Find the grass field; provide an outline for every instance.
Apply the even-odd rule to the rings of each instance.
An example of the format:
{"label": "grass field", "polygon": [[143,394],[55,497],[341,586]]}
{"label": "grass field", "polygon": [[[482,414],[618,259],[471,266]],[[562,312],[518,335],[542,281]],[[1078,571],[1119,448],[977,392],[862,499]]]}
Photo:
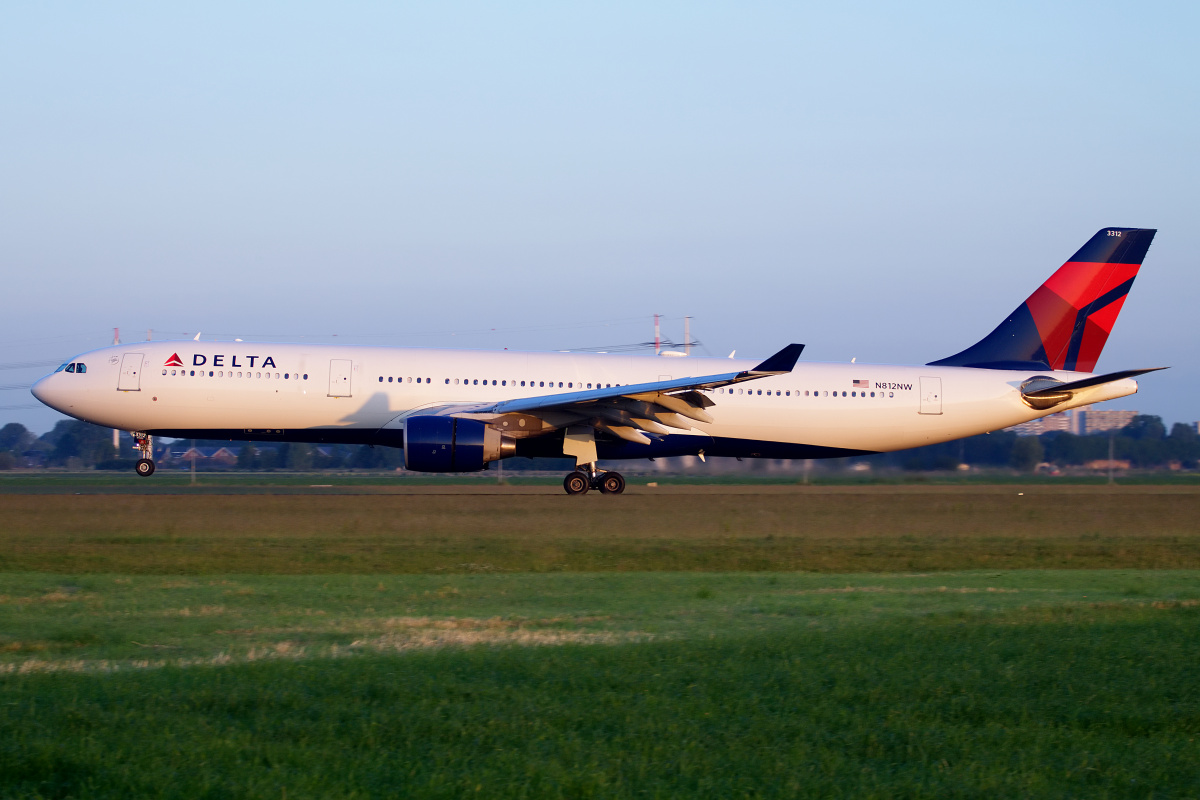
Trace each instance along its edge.
{"label": "grass field", "polygon": [[431,486],[398,492],[123,495],[108,494],[0,495],[0,797],[1131,797],[1200,797],[1200,493],[1185,487],[638,487],[628,496],[567,498],[546,487]]}
{"label": "grass field", "polygon": [[246,573],[435,573],[475,572],[756,570],[841,572],[950,570],[980,568],[1200,568],[1200,487],[974,486],[783,487],[771,486],[638,488],[621,498],[592,495],[572,498],[553,487],[475,487],[435,486],[395,493],[221,494],[116,495],[112,494],[0,494],[0,572],[23,571],[177,574]]}

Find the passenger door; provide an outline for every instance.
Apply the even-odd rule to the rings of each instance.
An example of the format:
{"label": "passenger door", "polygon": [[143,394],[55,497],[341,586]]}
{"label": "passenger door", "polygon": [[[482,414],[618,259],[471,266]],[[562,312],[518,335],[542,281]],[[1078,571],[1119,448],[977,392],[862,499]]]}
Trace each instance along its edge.
{"label": "passenger door", "polygon": [[144,355],[140,353],[125,353],[122,359],[118,387],[118,391],[140,391],[140,376]]}
{"label": "passenger door", "polygon": [[940,377],[927,377],[921,376],[919,380],[920,386],[920,414],[933,415],[942,415],[942,390]]}
{"label": "passenger door", "polygon": [[332,359],[330,365],[328,397],[350,397],[352,389],[352,360]]}

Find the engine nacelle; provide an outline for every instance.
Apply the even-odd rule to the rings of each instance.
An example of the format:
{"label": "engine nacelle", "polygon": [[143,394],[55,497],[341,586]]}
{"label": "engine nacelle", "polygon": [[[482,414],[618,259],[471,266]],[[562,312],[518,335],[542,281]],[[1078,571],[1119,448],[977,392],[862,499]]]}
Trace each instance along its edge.
{"label": "engine nacelle", "polygon": [[413,416],[405,420],[404,443],[405,467],[410,470],[428,472],[463,472],[484,470],[489,462],[514,455],[516,446],[514,439],[480,421],[441,416]]}

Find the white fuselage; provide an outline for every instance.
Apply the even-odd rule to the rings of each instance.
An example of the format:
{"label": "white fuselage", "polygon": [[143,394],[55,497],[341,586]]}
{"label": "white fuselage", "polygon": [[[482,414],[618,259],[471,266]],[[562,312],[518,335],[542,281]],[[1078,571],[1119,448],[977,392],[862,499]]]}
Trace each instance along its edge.
{"label": "white fuselage", "polygon": [[[587,354],[187,341],[120,345],[92,351],[73,360],[86,365],[86,373],[55,372],[35,384],[36,398],[64,413],[105,427],[166,434],[242,438],[270,438],[271,432],[284,432],[294,441],[371,441],[375,432],[403,430],[405,418],[430,408],[566,393],[594,387],[636,384],[752,369],[754,360]],[[708,450],[713,455],[757,455],[755,444],[799,445],[843,451],[894,451],[1000,429],[1065,409],[1132,394],[1138,385],[1130,378],[1087,389],[1051,410],[1035,410],[1022,401],[1019,385],[1035,375],[1048,375],[1067,382],[1084,376],[1076,372],[990,370],[972,368],[800,362],[791,372],[709,391],[711,423],[696,422],[690,431],[672,432],[673,450],[696,452],[712,441],[743,442],[744,454],[732,445]],[[635,443],[622,450],[622,457],[636,457],[640,451]],[[787,453],[769,447],[761,455]]]}

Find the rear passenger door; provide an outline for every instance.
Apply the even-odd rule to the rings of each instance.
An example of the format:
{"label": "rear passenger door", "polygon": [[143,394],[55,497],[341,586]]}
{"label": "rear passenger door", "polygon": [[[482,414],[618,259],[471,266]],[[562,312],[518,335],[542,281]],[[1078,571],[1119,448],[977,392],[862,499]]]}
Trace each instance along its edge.
{"label": "rear passenger door", "polygon": [[919,378],[920,390],[920,414],[931,415],[942,415],[942,389],[940,377],[927,377],[923,376]]}
{"label": "rear passenger door", "polygon": [[328,397],[350,397],[352,390],[352,360],[332,359],[330,363]]}

